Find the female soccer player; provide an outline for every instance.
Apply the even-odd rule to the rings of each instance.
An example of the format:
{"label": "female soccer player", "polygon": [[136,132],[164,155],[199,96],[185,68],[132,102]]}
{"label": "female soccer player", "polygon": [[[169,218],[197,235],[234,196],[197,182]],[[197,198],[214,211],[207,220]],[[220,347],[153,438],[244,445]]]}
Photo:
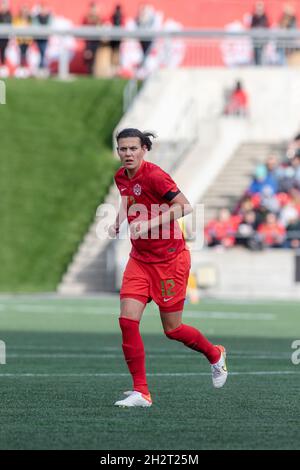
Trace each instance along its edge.
{"label": "female soccer player", "polygon": [[144,160],[145,153],[151,150],[153,134],[130,128],[121,131],[117,136],[118,152],[122,165],[115,175],[115,181],[122,197],[122,204],[126,211],[120,210],[115,222],[109,229],[110,236],[115,236],[119,231],[121,223],[127,218],[130,226],[132,249],[124,274],[120,293],[121,309],[119,321],[122,334],[122,345],[124,356],[133,380],[133,391],[125,392],[126,398],[116,402],[115,406],[130,407],[148,407],[153,405],[146,378],[144,345],[139,330],[139,324],[147,302],[153,300],[159,307],[164,332],[169,339],[180,341],[186,346],[205,355],[211,365],[213,386],[218,388],[222,387],[227,380],[226,356],[225,347],[211,344],[196,328],[182,323],[182,316],[190,265],[190,254],[176,219],[188,214],[192,211],[191,205],[170,176],[158,166]]}

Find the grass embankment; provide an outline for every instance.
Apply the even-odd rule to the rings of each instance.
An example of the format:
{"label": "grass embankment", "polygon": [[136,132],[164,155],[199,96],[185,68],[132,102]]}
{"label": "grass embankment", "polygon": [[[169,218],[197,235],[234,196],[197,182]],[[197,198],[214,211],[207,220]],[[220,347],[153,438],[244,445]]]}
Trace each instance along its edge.
{"label": "grass embankment", "polygon": [[81,79],[70,83],[28,80],[24,81],[10,80],[6,82],[7,94],[6,105],[0,106],[0,214],[1,232],[0,255],[0,292],[50,291],[54,290],[78,245],[94,216],[96,208],[103,199],[111,183],[117,163],[111,156],[112,131],[122,114],[122,97],[124,82],[119,80],[103,80]]}

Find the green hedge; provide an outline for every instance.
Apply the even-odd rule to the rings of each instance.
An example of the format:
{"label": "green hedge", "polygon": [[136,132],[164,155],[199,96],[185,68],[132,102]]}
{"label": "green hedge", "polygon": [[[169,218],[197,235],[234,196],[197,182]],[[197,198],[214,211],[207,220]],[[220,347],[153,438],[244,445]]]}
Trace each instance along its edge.
{"label": "green hedge", "polygon": [[94,216],[96,207],[103,199],[112,181],[113,174],[117,167],[117,162],[112,156],[112,131],[122,114],[122,101],[124,81],[112,80],[79,79],[68,83],[50,80],[45,81],[27,80],[22,81],[10,80],[6,82],[7,92],[6,105],[0,105],[0,227],[1,231],[0,256],[0,292],[13,292],[54,291],[71,258]]}

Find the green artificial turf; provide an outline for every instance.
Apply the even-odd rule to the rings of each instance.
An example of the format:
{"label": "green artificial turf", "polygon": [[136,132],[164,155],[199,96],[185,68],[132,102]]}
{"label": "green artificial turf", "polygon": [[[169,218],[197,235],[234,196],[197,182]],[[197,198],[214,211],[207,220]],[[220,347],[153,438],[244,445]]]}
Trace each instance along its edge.
{"label": "green artificial turf", "polygon": [[152,303],[147,307],[141,326],[147,357],[148,380],[153,399],[153,407],[145,409],[120,409],[113,406],[114,401],[122,397],[122,392],[131,388],[131,381],[122,355],[121,340],[118,323],[118,298],[70,299],[17,297],[0,299],[1,340],[6,344],[6,364],[0,365],[1,398],[0,417],[0,449],[9,449],[188,450],[219,449],[299,449],[299,410],[300,365],[292,364],[292,342],[300,336],[299,303],[277,302],[246,303],[202,301],[198,306],[187,305],[183,322],[196,326],[215,343],[225,345],[228,351],[229,378],[224,388],[217,390],[212,388],[209,364],[203,356],[164,336],[156,307]]}

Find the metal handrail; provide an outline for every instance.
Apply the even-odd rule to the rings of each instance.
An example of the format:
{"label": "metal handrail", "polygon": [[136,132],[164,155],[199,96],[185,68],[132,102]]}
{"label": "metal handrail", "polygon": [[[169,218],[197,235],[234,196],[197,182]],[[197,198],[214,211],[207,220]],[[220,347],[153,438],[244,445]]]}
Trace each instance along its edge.
{"label": "metal handrail", "polygon": [[[197,48],[197,39],[204,48],[204,52],[210,48],[212,53],[218,55],[221,47],[221,52],[224,56],[225,65],[233,65],[227,63],[232,50],[235,46],[239,49],[242,43],[242,48],[246,46],[246,50],[252,47],[257,52],[262,53],[266,46],[270,45],[277,50],[280,55],[300,50],[300,30],[296,29],[292,30],[274,29],[253,29],[238,31],[230,31],[222,29],[202,29],[160,30],[137,28],[133,30],[129,30],[125,28],[105,26],[62,26],[64,27],[32,25],[24,27],[0,24],[0,38],[20,38],[29,37],[33,39],[39,39],[48,38],[52,36],[59,36],[62,40],[66,37],[72,37],[85,40],[95,40],[109,43],[110,40],[126,40],[130,39],[143,40],[149,40],[160,39],[166,42],[172,42],[172,39],[181,39],[188,48],[189,60],[194,56],[194,44]],[[69,75],[69,55],[66,44],[61,40],[58,64],[58,75],[60,79],[68,79]],[[229,48],[229,53],[226,49],[227,45]]]}
{"label": "metal handrail", "polygon": [[262,39],[274,40],[278,39],[285,40],[300,39],[300,30],[296,29],[287,29],[274,28],[270,29],[266,28],[256,28],[238,31],[230,31],[222,29],[201,29],[159,30],[139,28],[132,30],[120,27],[100,26],[79,26],[59,27],[39,26],[35,25],[31,26],[23,27],[2,24],[0,27],[0,38],[30,36],[33,38],[46,38],[52,35],[64,36],[69,35],[77,38],[88,39],[113,39],[115,40],[129,38],[142,39],[165,38],[235,38],[245,37],[259,40]]}

